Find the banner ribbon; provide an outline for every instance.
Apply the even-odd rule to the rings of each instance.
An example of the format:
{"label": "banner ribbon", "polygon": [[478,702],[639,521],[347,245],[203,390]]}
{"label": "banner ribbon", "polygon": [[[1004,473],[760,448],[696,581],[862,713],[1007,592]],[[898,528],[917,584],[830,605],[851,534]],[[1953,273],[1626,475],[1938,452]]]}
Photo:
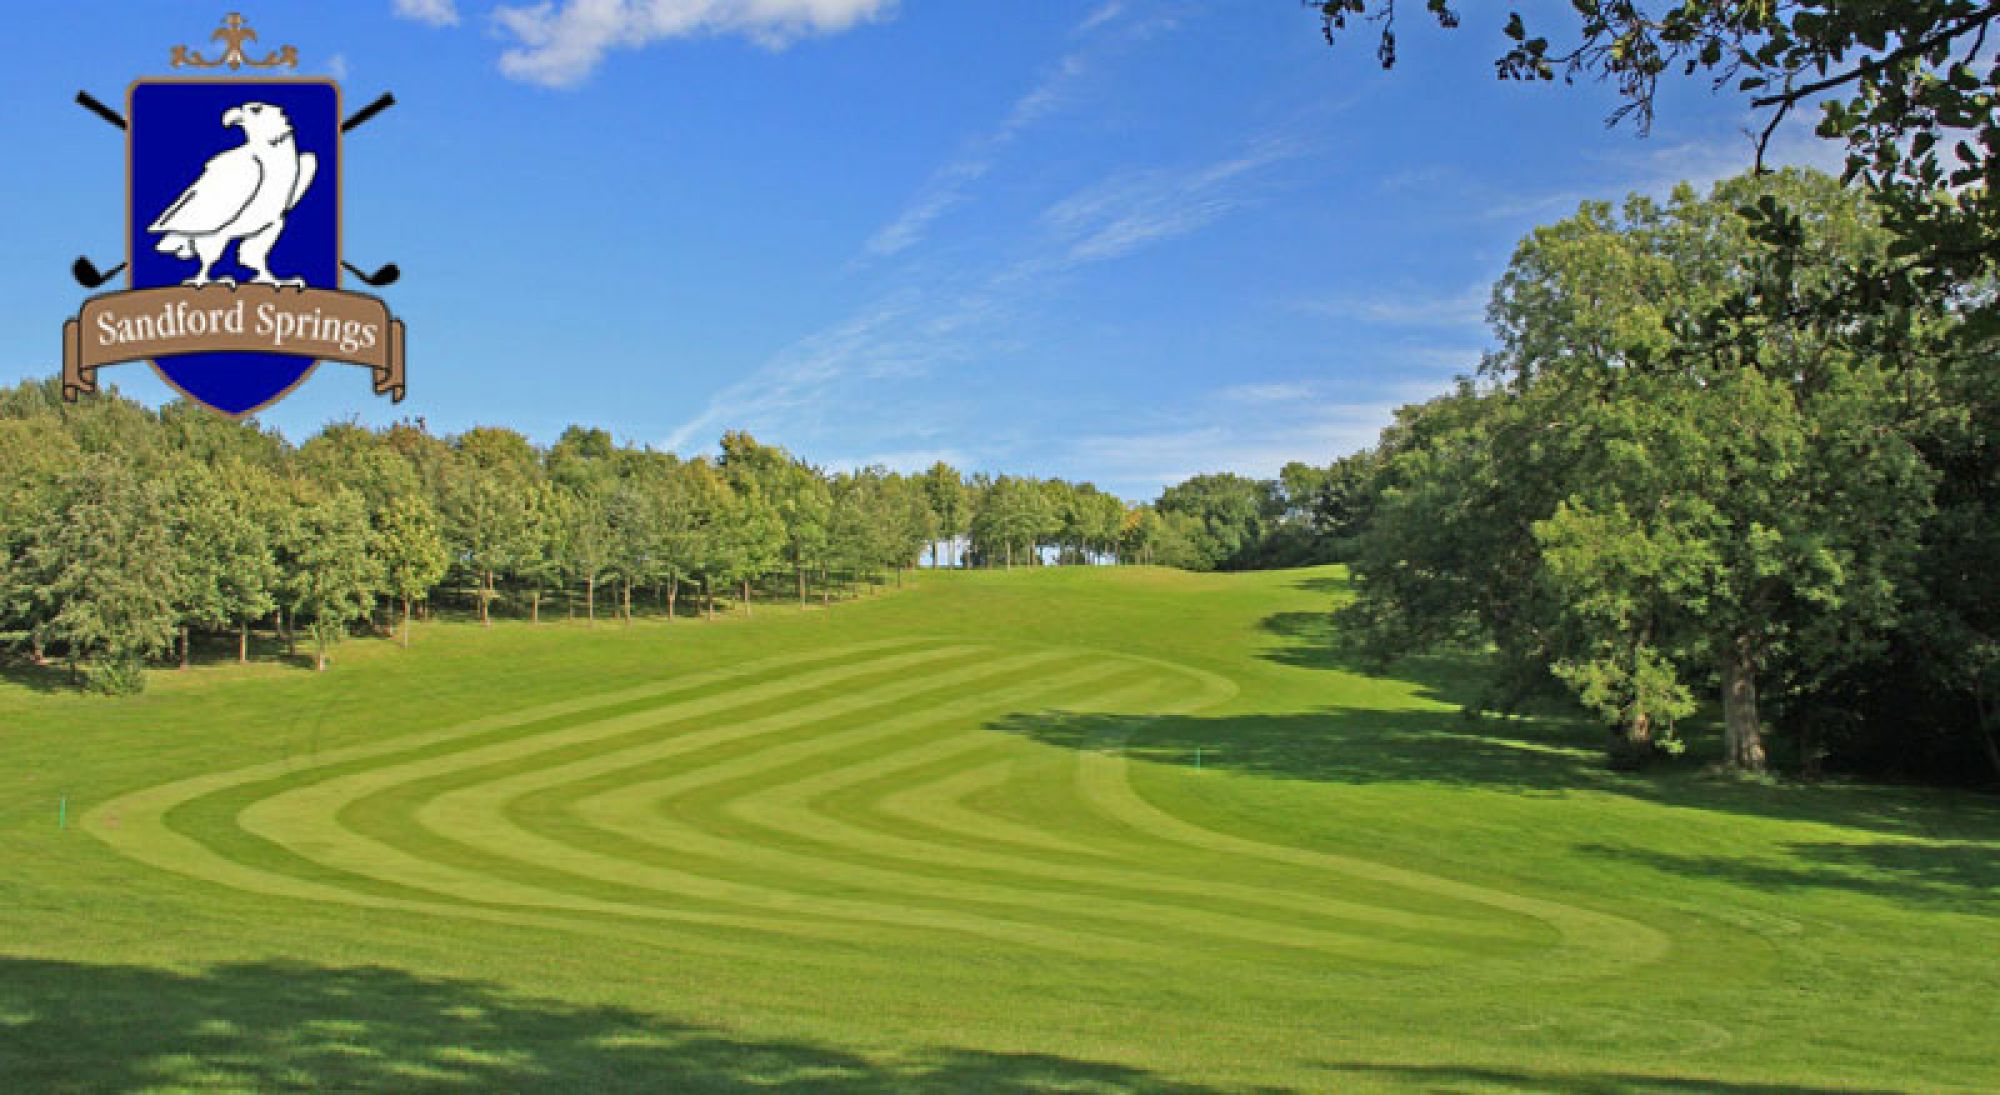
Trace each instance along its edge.
{"label": "banner ribbon", "polygon": [[109,293],[86,300],[77,318],[65,321],[62,388],[66,402],[97,391],[96,371],[103,366],[197,353],[230,352],[272,354],[359,365],[373,371],[373,391],[399,403],[404,397],[405,328],[380,299],[363,294],[327,289],[296,289],[254,285],[232,288],[212,286],[200,288],[177,286]]}

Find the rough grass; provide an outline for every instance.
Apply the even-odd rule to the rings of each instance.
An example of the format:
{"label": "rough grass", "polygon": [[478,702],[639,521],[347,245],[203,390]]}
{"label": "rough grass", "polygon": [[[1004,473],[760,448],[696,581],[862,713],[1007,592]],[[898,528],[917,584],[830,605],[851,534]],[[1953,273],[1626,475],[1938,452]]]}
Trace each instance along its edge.
{"label": "rough grass", "polygon": [[2000,1089],[1992,1042],[2000,979],[2000,810],[1987,798],[1899,789],[1749,785],[1702,775],[1699,760],[1638,777],[1603,770],[1593,728],[1556,719],[1469,721],[1455,707],[1479,686],[1476,661],[1433,658],[1373,677],[1337,657],[1325,631],[1337,569],[1216,577],[1137,569],[925,575],[909,590],[825,611],[766,606],[752,620],[418,627],[416,648],[354,641],[324,675],[277,663],[161,674],[134,700],[82,698],[33,673],[0,680],[0,1089],[680,1090],[1200,1091],[1240,1089],[1753,1093]]}

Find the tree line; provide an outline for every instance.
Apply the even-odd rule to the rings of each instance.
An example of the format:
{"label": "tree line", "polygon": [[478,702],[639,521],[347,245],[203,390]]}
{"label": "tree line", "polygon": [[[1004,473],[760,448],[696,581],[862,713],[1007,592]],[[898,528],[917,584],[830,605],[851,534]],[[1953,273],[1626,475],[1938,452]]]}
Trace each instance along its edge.
{"label": "tree line", "polygon": [[[1467,641],[1497,650],[1505,672],[1487,705],[1507,710],[1537,692],[1562,691],[1606,722],[1613,760],[1631,766],[1682,747],[1676,725],[1696,714],[1719,713],[1728,765],[1761,771],[1776,752],[1793,769],[1848,768],[1961,778],[2000,774],[2000,396],[1990,280],[1924,303],[1848,297],[1834,310],[1814,305],[1894,245],[1873,200],[1823,174],[1792,171],[1727,180],[1705,195],[1683,186],[1664,202],[1634,195],[1619,206],[1596,202],[1524,239],[1495,289],[1489,313],[1500,348],[1449,394],[1401,410],[1373,449],[1352,459],[1372,468],[1345,541],[1358,579],[1358,598],[1339,611],[1343,631],[1383,658]],[[1762,238],[1760,222],[1782,210],[1793,237]]]}
{"label": "tree line", "polygon": [[[2000,369],[1994,368],[2000,245],[2000,66],[1989,47],[2000,5],[1976,0],[1661,0],[1578,0],[1562,12],[1466,11],[1500,25],[1507,42],[1492,68],[1499,80],[1608,83],[1618,103],[1609,120],[1651,124],[1661,81],[1700,79],[1749,108],[1753,178],[1658,204],[1594,205],[1525,241],[1496,292],[1492,314],[1504,347],[1453,395],[1404,411],[1380,442],[1372,531],[1357,540],[1363,597],[1346,615],[1382,651],[1410,650],[1456,636],[1495,643],[1511,670],[1512,693],[1558,684],[1613,724],[1613,757],[1632,765],[1676,744],[1675,723],[1715,697],[1731,767],[1761,770],[1772,747],[1808,772],[1824,764],[1958,778],[2000,776],[2000,516]],[[1818,137],[1846,146],[1841,179],[1765,176],[1766,152],[1786,121],[1814,110]],[[1307,0],[1330,45],[1367,27],[1383,68],[1398,62],[1397,0]],[[1453,0],[1424,0],[1423,10],[1447,32],[1464,21]]]}
{"label": "tree line", "polygon": [[1214,565],[1194,544],[1196,517],[1129,503],[1086,482],[966,473],[943,463],[911,476],[872,467],[830,473],[741,432],[724,435],[716,458],[690,458],[616,443],[606,431],[574,426],[544,449],[509,428],[482,427],[439,438],[415,420],[377,430],[333,423],[295,447],[281,435],[177,401],[154,412],[113,392],[70,405],[46,382],[0,391],[0,647],[38,664],[66,664],[85,687],[114,693],[140,689],[147,664],[187,664],[194,645],[229,639],[239,660],[250,658],[253,633],[271,633],[292,652],[303,643],[323,669],[334,647],[355,629],[373,627],[409,642],[411,617],[444,604],[488,622],[504,611],[537,623],[551,610],[585,619],[751,613],[760,595],[828,606],[920,565],[991,566],[1133,562]]}

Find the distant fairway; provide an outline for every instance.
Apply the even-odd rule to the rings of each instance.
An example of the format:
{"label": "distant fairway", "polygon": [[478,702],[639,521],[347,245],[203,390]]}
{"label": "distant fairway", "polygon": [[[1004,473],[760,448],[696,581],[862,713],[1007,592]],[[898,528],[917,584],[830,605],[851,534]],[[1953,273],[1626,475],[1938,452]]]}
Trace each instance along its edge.
{"label": "distant fairway", "polygon": [[2000,982],[2000,810],[1981,798],[1866,789],[1754,787],[1677,772],[1642,779],[1601,772],[1592,729],[1559,721],[1466,722],[1452,706],[1475,687],[1473,662],[1428,661],[1383,680],[1341,664],[1324,640],[1335,570],[1210,577],[1140,569],[925,576],[911,590],[826,611],[770,606],[749,621],[420,627],[416,649],[351,642],[329,674],[268,665],[159,675],[147,696],[112,703],[0,681],[0,1090],[202,1086],[547,1090],[1134,1090],[1337,1089],[1802,1092],[2000,1088],[1992,1037]]}

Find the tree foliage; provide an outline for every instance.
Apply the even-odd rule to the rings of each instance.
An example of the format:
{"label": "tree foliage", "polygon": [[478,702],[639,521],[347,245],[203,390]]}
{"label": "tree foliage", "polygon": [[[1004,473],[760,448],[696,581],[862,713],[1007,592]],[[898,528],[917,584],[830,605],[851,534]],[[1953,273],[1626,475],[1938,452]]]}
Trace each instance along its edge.
{"label": "tree foliage", "polygon": [[[1719,698],[1729,763],[1753,771],[1764,765],[1763,731],[1771,711],[1802,712],[1840,675],[1881,657],[1910,603],[1939,475],[1923,452],[1939,421],[1933,340],[1875,340],[1883,331],[1797,311],[1758,325],[1756,339],[1694,337],[1713,302],[1770,275],[1738,207],[1771,196],[1803,212],[1809,235],[1785,278],[1794,291],[1827,280],[1886,246],[1868,203],[1822,175],[1790,173],[1724,182],[1708,197],[1683,188],[1665,205],[1635,196],[1618,212],[1597,203],[1525,240],[1496,291],[1493,310],[1502,344],[1477,384],[1404,414],[1384,439],[1381,495],[1358,561],[1365,591],[1347,617],[1391,652],[1461,637],[1497,642],[1518,686],[1555,679],[1616,728],[1616,752],[1641,760],[1705,694]],[[1942,311],[1896,328],[1944,338],[1955,319]]]}

